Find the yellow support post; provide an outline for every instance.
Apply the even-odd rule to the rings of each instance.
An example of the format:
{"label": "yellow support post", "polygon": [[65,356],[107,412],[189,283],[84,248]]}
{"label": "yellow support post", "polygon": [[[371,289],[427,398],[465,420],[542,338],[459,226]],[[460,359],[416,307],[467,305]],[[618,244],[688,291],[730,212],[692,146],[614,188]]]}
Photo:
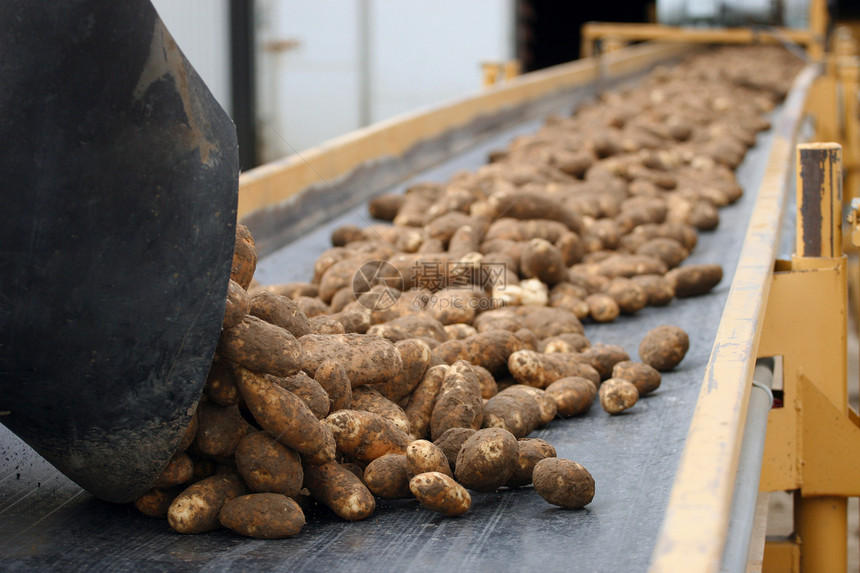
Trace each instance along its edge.
{"label": "yellow support post", "polygon": [[[842,249],[841,200],[841,146],[834,143],[814,143],[797,146],[797,193],[798,209],[796,255],[793,262],[796,270],[808,268],[803,259],[835,258],[841,256]],[[829,496],[805,497],[802,488],[795,496],[795,529],[801,541],[801,572],[845,572],[847,565],[847,501],[845,497]],[[842,375],[818,381],[818,385],[827,398],[847,416],[847,388],[843,353]],[[841,328],[844,341],[846,326],[843,313],[842,324],[833,324],[833,328]]]}
{"label": "yellow support post", "polygon": [[496,61],[486,61],[481,63],[482,69],[482,86],[486,88],[494,86],[498,80],[502,66],[500,62]]}

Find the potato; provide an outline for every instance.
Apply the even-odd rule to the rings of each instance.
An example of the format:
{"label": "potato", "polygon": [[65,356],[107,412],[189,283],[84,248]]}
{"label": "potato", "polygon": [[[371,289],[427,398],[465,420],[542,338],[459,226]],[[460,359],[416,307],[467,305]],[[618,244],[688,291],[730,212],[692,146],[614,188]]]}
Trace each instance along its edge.
{"label": "potato", "polygon": [[514,472],[505,484],[508,487],[520,487],[528,485],[532,483],[534,466],[541,460],[547,458],[556,457],[556,451],[554,447],[544,440],[537,438],[520,438],[518,441],[518,465]]}
{"label": "potato", "polygon": [[390,453],[405,454],[406,448],[411,441],[410,436],[382,416],[370,412],[357,410],[339,410],[328,416],[324,422],[331,430],[337,445],[337,450],[363,462],[370,462],[383,455]]}
{"label": "potato", "polygon": [[302,371],[290,377],[270,377],[271,380],[300,398],[310,409],[318,419],[322,419],[329,413],[330,405],[329,397],[324,388],[317,382]]}
{"label": "potato", "polygon": [[433,443],[441,449],[448,459],[449,464],[452,469],[456,469],[456,460],[463,443],[478,430],[471,428],[465,428],[456,427],[448,429],[438,438]]}
{"label": "potato", "polygon": [[370,412],[377,414],[384,418],[405,434],[411,435],[411,430],[409,420],[402,408],[386,398],[375,390],[367,386],[363,386],[354,389],[351,409]]}
{"label": "potato", "polygon": [[556,402],[557,412],[560,416],[567,418],[587,412],[590,408],[597,394],[597,386],[593,381],[580,377],[573,376],[558,379],[546,388],[546,394]]}
{"label": "potato", "polygon": [[566,333],[584,333],[584,328],[575,314],[560,308],[550,308],[543,306],[527,306],[514,308],[515,313],[522,318],[522,326],[532,331],[538,339],[542,339]]}
{"label": "potato", "polygon": [[355,225],[343,225],[333,229],[330,240],[333,247],[342,247],[352,242],[356,241],[363,240],[364,236],[361,228]]}
{"label": "potato", "polygon": [[600,374],[579,355],[558,353],[546,354],[527,350],[523,350],[511,354],[508,363],[509,370],[517,382],[543,389],[558,379],[570,376],[581,376],[593,380],[596,385],[600,380]]}
{"label": "potato", "polygon": [[309,327],[312,334],[319,335],[341,335],[346,333],[346,330],[341,322],[330,315],[318,315],[309,319]]}
{"label": "potato", "polygon": [[558,335],[544,339],[539,344],[537,350],[543,353],[577,353],[582,351],[590,346],[590,342],[586,336],[582,334],[572,333],[565,333],[567,334]]}
{"label": "potato", "polygon": [[232,280],[229,281],[224,317],[222,321],[222,329],[231,328],[237,325],[248,313],[250,309],[250,298],[247,292],[239,284]]}
{"label": "potato", "polygon": [[303,369],[311,375],[327,360],[334,360],[343,365],[353,388],[367,384],[381,383],[398,374],[402,368],[402,359],[394,344],[387,340],[374,336],[355,334],[324,335],[310,334],[298,339],[305,356]]}
{"label": "potato", "polygon": [[281,494],[291,497],[297,496],[303,484],[303,472],[300,458],[297,453],[263,432],[254,432],[245,436],[236,448],[235,457],[237,471],[252,492],[268,492]]}
{"label": "potato", "polygon": [[341,364],[334,360],[326,360],[319,366],[314,374],[314,380],[321,386],[328,396],[329,402],[329,413],[342,409],[346,409],[350,408],[352,399],[352,387],[345,370]]}
{"label": "potato", "polygon": [[471,367],[470,363],[463,360],[458,360],[448,370],[443,379],[431,416],[430,426],[431,430],[431,436],[434,441],[450,428],[455,427],[463,427],[475,429],[480,429],[483,419],[483,407],[479,383]]}
{"label": "potato", "polygon": [[460,340],[478,334],[478,332],[474,326],[465,324],[453,324],[444,326],[445,334],[447,334],[447,339],[452,340]]}
{"label": "potato", "polygon": [[629,381],[636,387],[640,396],[654,391],[661,385],[661,373],[648,364],[631,361],[622,361],[615,364],[612,371],[612,378],[621,378]]}
{"label": "potato", "polygon": [[379,384],[375,384],[370,387],[377,391],[384,397],[394,402],[398,402],[409,396],[422,379],[425,372],[431,361],[431,350],[427,343],[415,338],[411,338],[394,344],[400,355],[403,366],[400,372],[387,381]]}
{"label": "potato", "polygon": [[417,475],[410,480],[409,485],[410,490],[422,506],[428,509],[442,513],[448,516],[456,516],[465,513],[471,506],[471,496],[464,488],[450,477],[440,472],[429,472]]}
{"label": "potato", "polygon": [[689,251],[679,242],[675,239],[661,237],[657,237],[647,241],[636,250],[636,254],[654,257],[663,261],[669,269],[675,268],[689,255]]}
{"label": "potato", "polygon": [[585,303],[587,304],[590,318],[596,322],[601,323],[612,322],[620,315],[620,308],[615,298],[608,294],[602,293],[594,293],[585,298]]}
{"label": "potato", "polygon": [[185,451],[194,442],[199,425],[197,412],[195,411],[177,448],[177,451]]}
{"label": "potato", "polygon": [[363,480],[368,489],[375,495],[387,499],[406,499],[412,497],[409,485],[410,477],[406,455],[400,454],[385,454],[369,463],[363,472]]}
{"label": "potato", "polygon": [[301,508],[292,498],[276,493],[255,493],[237,497],[226,502],[220,511],[219,520],[223,526],[247,537],[262,539],[281,539],[291,537],[299,533],[305,524],[305,518]]}
{"label": "potato", "polygon": [[678,298],[697,296],[710,292],[722,279],[723,274],[722,267],[717,264],[698,264],[696,265],[687,265],[676,268],[666,273],[665,278],[674,289]]}
{"label": "potato", "polygon": [[418,438],[423,438],[428,436],[432,414],[436,399],[448,370],[449,366],[445,365],[435,365],[428,369],[411,395],[404,410],[409,421],[412,435]]}
{"label": "potato", "polygon": [[623,277],[617,277],[612,279],[606,289],[605,293],[613,297],[618,305],[619,310],[625,314],[634,314],[646,306],[648,301],[646,292],[639,286],[631,280]]}
{"label": "potato", "polygon": [[674,287],[662,276],[658,275],[639,275],[629,279],[635,284],[639,286],[645,292],[647,300],[647,304],[651,306],[664,306],[670,303],[675,295]]}
{"label": "potato", "polygon": [[639,394],[635,385],[625,379],[619,378],[609,378],[600,386],[599,395],[601,405],[606,412],[613,415],[619,414],[624,411],[634,406],[638,400]]}
{"label": "potato", "polygon": [[168,489],[156,488],[152,488],[138,498],[134,503],[136,509],[149,518],[166,519],[169,507],[178,494],[182,491],[179,487],[166,488]]}
{"label": "potato", "polygon": [[570,460],[554,457],[549,457],[537,462],[533,472],[533,481],[535,489],[540,496],[549,503],[568,509],[577,509],[583,507],[591,502],[595,494],[595,482],[590,473],[580,464]]}
{"label": "potato", "polygon": [[180,451],[173,455],[154,483],[154,487],[162,489],[182,484],[189,481],[193,478],[194,465],[190,457],[185,453]]}
{"label": "potato", "polygon": [[374,218],[392,222],[405,202],[406,196],[402,194],[389,193],[377,196],[371,199],[368,204],[369,213]]}
{"label": "potato", "polygon": [[207,398],[218,405],[226,407],[238,404],[240,396],[236,383],[235,364],[215,353],[209,370],[203,392]]}
{"label": "potato", "polygon": [[614,364],[631,359],[629,355],[623,347],[616,345],[611,345],[599,343],[585,349],[579,354],[579,358],[591,365],[597,371],[602,381],[612,376],[611,375]]}
{"label": "potato", "polygon": [[566,207],[553,198],[543,193],[522,191],[515,192],[496,192],[489,199],[489,204],[498,217],[503,216],[519,219],[546,219],[561,222],[571,231],[579,234],[582,229],[582,218],[580,214],[573,210]]}
{"label": "potato", "polygon": [[286,446],[298,452],[307,462],[317,464],[326,463],[334,458],[335,450],[335,440],[304,402],[294,394],[276,384],[265,377],[245,369],[240,369],[238,378],[239,388],[246,403],[256,422],[270,435]]}
{"label": "potato", "polygon": [[528,242],[523,249],[520,260],[520,271],[525,278],[536,278],[551,286],[567,279],[567,269],[563,256],[560,250],[547,240],[536,238]]}
{"label": "potato", "polygon": [[511,394],[504,391],[486,401],[483,407],[484,411],[483,428],[503,428],[518,438],[526,436],[536,429],[540,423],[540,408],[535,398],[524,394]]}
{"label": "potato", "polygon": [[670,370],[681,362],[689,348],[689,338],[686,332],[679,327],[670,325],[662,325],[652,329],[643,337],[639,347],[639,355],[643,362],[662,372]]}
{"label": "potato", "polygon": [[373,495],[362,482],[360,478],[340,464],[334,461],[319,465],[305,465],[304,469],[305,475],[304,485],[315,499],[327,506],[339,517],[348,521],[356,521],[369,517],[375,509],[376,503]]}
{"label": "potato", "polygon": [[455,474],[457,481],[467,488],[478,491],[493,491],[505,484],[514,472],[518,465],[519,447],[515,436],[503,428],[486,428],[477,431],[463,443],[457,456]]}
{"label": "potato", "polygon": [[565,232],[555,241],[555,245],[561,253],[565,266],[570,266],[580,262],[585,254],[585,247],[582,240],[578,234],[571,232]]}
{"label": "potato", "polygon": [[234,281],[244,289],[248,289],[256,269],[257,259],[257,254],[253,237],[248,229],[243,225],[237,223],[235,243],[231,269],[230,279]]}
{"label": "potato", "polygon": [[220,527],[219,514],[224,503],[245,493],[244,487],[239,477],[234,474],[223,474],[209,477],[195,483],[190,486],[177,496],[170,505],[167,514],[168,523],[173,530],[185,534],[195,534],[213,530]]}
{"label": "potato", "polygon": [[302,311],[309,319],[318,316],[326,314],[330,312],[328,305],[319,299],[305,296],[300,296],[293,299]]}
{"label": "potato", "polygon": [[237,326],[222,331],[218,344],[218,352],[221,356],[255,372],[268,373],[278,376],[289,376],[301,369],[304,358],[302,349],[294,336],[282,328],[268,323],[256,317],[248,315]]}
{"label": "potato", "polygon": [[666,264],[661,260],[654,257],[639,255],[633,255],[617,254],[609,257],[598,264],[598,273],[610,278],[621,277],[629,278],[633,276],[644,274],[665,274],[667,270]]}
{"label": "potato", "polygon": [[251,298],[250,314],[286,330],[291,333],[294,337],[299,338],[311,332],[307,317],[298,305],[289,298],[266,291],[260,291]]}
{"label": "potato", "polygon": [[438,446],[426,440],[416,440],[409,444],[406,451],[407,472],[410,479],[416,475],[428,472],[441,472],[453,478],[453,474],[447,456]]}
{"label": "potato", "polygon": [[533,398],[538,405],[540,413],[538,427],[545,425],[552,421],[555,417],[557,412],[557,407],[554,400],[547,395],[544,390],[527,385],[516,384],[507,387],[502,392],[509,395],[525,394]]}
{"label": "potato", "polygon": [[201,402],[197,407],[198,429],[192,448],[198,453],[218,459],[228,458],[232,456],[239,442],[252,428],[242,417],[237,406],[233,406],[225,408],[209,402]]}
{"label": "potato", "polygon": [[498,386],[492,374],[486,369],[478,365],[472,365],[472,368],[478,380],[481,391],[481,397],[486,400],[492,397],[498,393]]}

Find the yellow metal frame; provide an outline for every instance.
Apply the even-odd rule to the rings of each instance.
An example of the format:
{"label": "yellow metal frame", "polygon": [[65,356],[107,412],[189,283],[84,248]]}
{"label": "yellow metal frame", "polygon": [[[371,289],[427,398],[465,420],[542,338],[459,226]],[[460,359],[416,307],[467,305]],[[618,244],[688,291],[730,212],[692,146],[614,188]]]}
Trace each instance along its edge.
{"label": "yellow metal frame", "polygon": [[773,28],[771,32],[749,28],[708,28],[692,27],[688,28],[656,24],[614,23],[604,23],[594,22],[585,24],[582,29],[580,53],[582,57],[590,57],[594,55],[596,42],[601,42],[601,52],[608,53],[620,49],[630,42],[645,41],[679,42],[683,43],[726,44],[777,43],[787,40],[803,46],[809,51],[811,57],[818,60],[823,57],[825,50],[825,42],[828,18],[827,13],[826,0],[811,0],[808,29]]}

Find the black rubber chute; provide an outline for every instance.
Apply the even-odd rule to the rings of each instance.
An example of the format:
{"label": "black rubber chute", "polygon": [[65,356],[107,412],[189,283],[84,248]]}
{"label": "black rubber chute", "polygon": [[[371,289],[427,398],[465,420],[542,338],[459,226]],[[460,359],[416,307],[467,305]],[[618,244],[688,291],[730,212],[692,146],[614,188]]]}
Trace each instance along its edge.
{"label": "black rubber chute", "polygon": [[176,45],[147,0],[54,1],[0,0],[0,183],[4,189],[0,217],[0,420],[55,466],[95,496],[113,502],[130,502],[150,487],[175,450],[196,407],[220,331],[234,245],[239,167],[235,128]]}

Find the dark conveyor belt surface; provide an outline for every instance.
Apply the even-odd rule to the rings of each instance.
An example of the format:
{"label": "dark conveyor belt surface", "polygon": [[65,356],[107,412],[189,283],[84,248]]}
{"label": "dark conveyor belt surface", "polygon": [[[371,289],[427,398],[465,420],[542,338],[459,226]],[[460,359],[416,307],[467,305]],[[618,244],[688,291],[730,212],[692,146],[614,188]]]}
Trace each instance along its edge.
{"label": "dark conveyor belt surface", "polygon": [[[54,570],[216,571],[241,570],[301,571],[429,571],[444,567],[463,572],[504,571],[645,571],[656,541],[691,418],[767,158],[772,134],[762,133],[740,169],[739,180],[747,192],[740,201],[720,211],[721,223],[716,233],[701,233],[699,244],[687,262],[719,262],[725,269],[724,281],[708,296],[673,301],[669,307],[647,309],[608,325],[586,325],[586,333],[593,342],[621,344],[636,360],[639,341],[647,330],[664,322],[681,326],[690,334],[691,350],[676,371],[665,373],[662,386],[623,415],[611,417],[596,405],[585,417],[556,421],[533,435],[553,443],[559,456],[580,462],[594,475],[597,495],[584,510],[566,511],[545,503],[532,488],[474,495],[472,509],[462,517],[450,518],[422,509],[413,501],[380,501],[373,517],[362,522],[346,523],[321,509],[296,538],[277,541],[248,540],[225,530],[197,536],[181,536],[170,531],[165,521],[147,519],[130,506],[117,506],[97,501],[60,474],[0,424],[0,569],[11,571]],[[259,262],[257,278],[265,284],[309,279],[316,256],[329,246],[330,230],[344,223],[372,224],[365,206],[342,216]],[[414,180],[444,180],[458,169],[477,169],[485,160],[487,150],[504,145],[514,135],[535,130],[539,125],[532,121],[418,176]]]}

